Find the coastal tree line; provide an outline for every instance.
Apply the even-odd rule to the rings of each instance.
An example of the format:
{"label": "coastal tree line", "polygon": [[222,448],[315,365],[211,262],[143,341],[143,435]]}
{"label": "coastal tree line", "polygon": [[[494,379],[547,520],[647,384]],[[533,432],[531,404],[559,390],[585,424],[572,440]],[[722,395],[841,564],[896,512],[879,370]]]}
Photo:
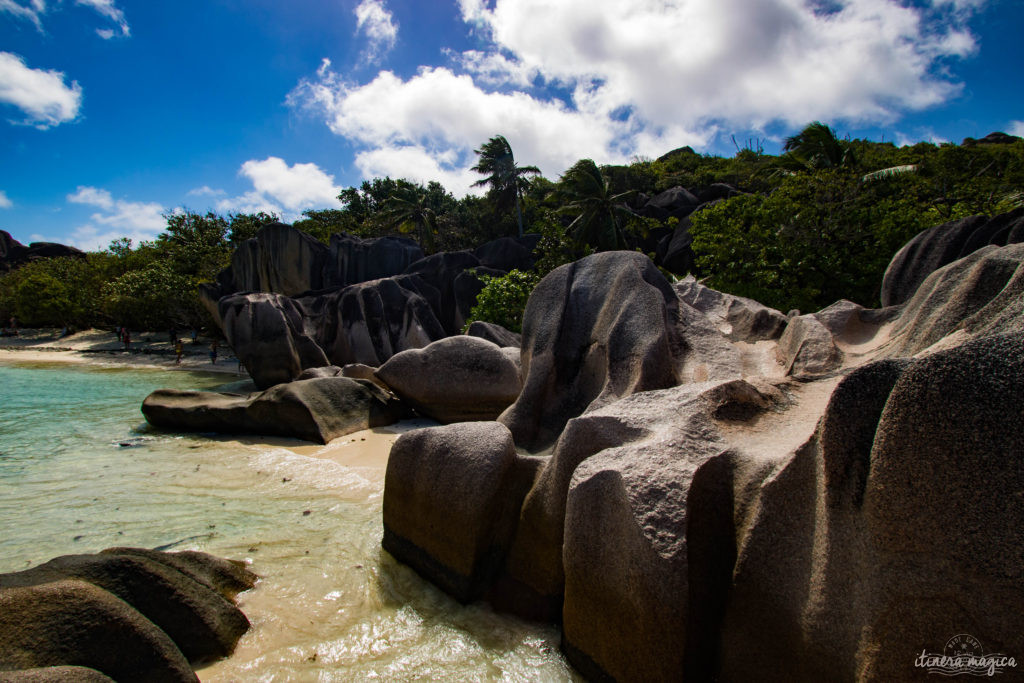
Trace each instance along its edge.
{"label": "coastal tree line", "polygon": [[[335,232],[368,237],[399,235],[415,238],[427,253],[472,248],[498,237],[540,233],[535,270],[489,279],[478,300],[478,316],[515,329],[529,290],[552,268],[598,250],[625,249],[649,251],[651,234],[677,227],[677,218],[661,221],[640,216],[636,210],[646,198],[679,185],[690,190],[725,182],[739,192],[688,216],[696,274],[714,288],[752,298],[779,309],[816,310],[844,297],[866,306],[878,305],[878,284],[893,253],[917,232],[936,224],[975,214],[995,214],[1024,204],[1024,140],[1017,138],[901,146],[886,142],[840,138],[829,126],[815,122],[785,141],[781,155],[765,154],[758,140],[747,141],[732,157],[698,154],[688,147],[674,150],[657,159],[637,159],[625,165],[599,165],[589,159],[579,160],[554,181],[544,177],[536,167],[518,163],[507,140],[499,134],[479,147],[476,167],[487,193],[457,198],[436,181],[425,184],[385,177],[369,180],[339,193],[340,208],[307,211],[293,225],[326,243]],[[228,265],[234,248],[280,217],[266,213],[225,215],[187,211],[167,215],[167,227],[155,240],[136,244],[123,239],[82,258],[60,258],[31,262],[0,276],[0,318],[16,317],[25,326],[89,327],[126,325],[139,330],[213,326],[197,297],[198,284],[212,280]]]}

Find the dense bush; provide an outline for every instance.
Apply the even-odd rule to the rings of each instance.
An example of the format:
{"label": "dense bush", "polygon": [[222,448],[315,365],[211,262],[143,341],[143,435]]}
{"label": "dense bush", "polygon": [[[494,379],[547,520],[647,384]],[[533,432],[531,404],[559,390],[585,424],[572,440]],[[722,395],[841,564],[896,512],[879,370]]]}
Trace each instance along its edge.
{"label": "dense bush", "polygon": [[485,285],[477,297],[476,304],[471,311],[466,327],[472,322],[478,320],[497,324],[517,333],[522,329],[523,314],[529,295],[541,278],[536,273],[513,270],[503,276],[478,275]]}

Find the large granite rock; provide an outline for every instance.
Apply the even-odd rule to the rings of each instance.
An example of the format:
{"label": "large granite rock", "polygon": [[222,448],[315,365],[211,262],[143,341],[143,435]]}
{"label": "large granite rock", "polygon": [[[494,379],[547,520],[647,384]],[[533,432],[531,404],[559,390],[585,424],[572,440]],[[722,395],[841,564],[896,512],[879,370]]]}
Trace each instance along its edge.
{"label": "large granite rock", "polygon": [[961,343],[971,338],[1024,330],[1024,244],[1018,243],[1003,247],[987,246],[930,274],[903,308],[891,332],[892,339],[887,348],[887,355],[914,355],[937,343]]}
{"label": "large granite rock", "polygon": [[234,292],[267,292],[291,296],[312,290],[318,290],[324,287],[324,272],[328,259],[328,247],[303,231],[281,223],[272,223],[262,228],[255,237],[248,240],[238,247],[231,258],[231,275]]}
{"label": "large granite rock", "polygon": [[6,272],[15,267],[34,260],[64,257],[83,258],[87,255],[77,248],[61,244],[46,242],[33,242],[27,247],[16,240],[7,232],[0,230],[0,272]]}
{"label": "large granite rock", "polygon": [[[435,309],[438,319],[448,335],[458,334],[465,324],[467,315],[475,300],[480,284],[474,285],[463,277],[458,287],[457,281],[467,270],[478,269],[485,272],[479,259],[469,251],[436,253],[412,264],[406,269],[405,274],[416,275],[440,293],[439,304]],[[473,281],[478,283],[475,277],[469,276]]]}
{"label": "large granite rock", "polygon": [[672,285],[682,301],[705,315],[715,323],[719,331],[732,341],[753,342],[780,338],[788,322],[786,316],[778,311],[765,306],[751,299],[719,292],[701,284],[691,275]]}
{"label": "large granite rock", "polygon": [[240,395],[198,391],[156,390],[143,401],[142,411],[148,421],[155,426],[172,431],[254,434],[286,436],[322,443],[359,430],[391,424],[404,417],[405,411],[373,382],[338,376],[327,376],[289,382],[252,395]]}
{"label": "large granite rock", "polygon": [[424,253],[416,242],[407,238],[388,236],[376,238],[362,238],[346,234],[331,235],[329,255],[324,267],[323,284],[324,288],[336,288],[401,274],[413,263],[424,258]]}
{"label": "large granite rock", "polygon": [[197,681],[191,667],[228,655],[250,624],[232,601],[237,592],[253,587],[256,577],[237,564],[231,564],[201,553],[166,553],[129,549],[112,549],[96,555],[64,556],[29,570],[0,575],[0,671],[28,670],[25,675],[12,680],[104,680],[95,673],[116,680]]}
{"label": "large granite rock", "polygon": [[515,269],[524,271],[532,268],[534,261],[531,248],[524,244],[525,240],[520,240],[510,237],[503,237],[484,244],[472,251],[482,266],[506,272]]}
{"label": "large granite rock", "polygon": [[522,340],[521,335],[494,323],[477,320],[471,323],[464,334],[481,338],[496,344],[502,347],[520,347]]}
{"label": "large granite rock", "polygon": [[701,313],[681,303],[670,285],[647,257],[635,252],[602,252],[552,270],[535,288],[525,309],[522,339],[522,369],[525,385],[519,398],[499,419],[510,427],[517,445],[533,451],[545,448],[555,440],[569,419],[635,392],[668,387],[688,379],[703,380],[735,375],[739,365],[737,352]]}
{"label": "large granite rock", "polygon": [[480,598],[493,580],[509,543],[519,502],[526,490],[516,473],[516,451],[508,429],[496,422],[480,422],[417,430],[401,435],[392,448],[388,461],[383,502],[384,549],[463,602]]}
{"label": "large granite rock", "polygon": [[447,335],[437,318],[429,299],[438,297],[436,291],[417,276],[400,276],[355,284],[331,293],[300,299],[307,328],[311,329],[318,344],[332,363],[341,366],[357,363],[377,367],[398,352],[422,347]]}
{"label": "large granite rock", "polygon": [[421,414],[443,423],[490,420],[495,420],[518,396],[522,386],[517,365],[508,358],[496,344],[480,338],[462,335],[439,340],[421,349],[407,350],[394,355],[377,370],[376,376],[407,404]]}
{"label": "large granite rock", "polygon": [[671,217],[682,219],[691,213],[701,202],[693,193],[680,186],[676,186],[651,197],[639,211],[640,215],[663,221]]}
{"label": "large granite rock", "polygon": [[220,299],[218,307],[226,337],[236,356],[245,366],[253,380],[259,387],[265,389],[277,384],[294,380],[304,369],[331,365],[323,350],[305,330],[305,312],[296,301],[281,294],[267,293],[247,293],[228,296]]}
{"label": "large granite rock", "polygon": [[908,301],[929,275],[936,270],[966,256],[987,245],[1003,246],[1024,241],[1024,207],[992,218],[979,215],[965,218],[936,226],[921,232],[906,244],[893,258],[886,270],[881,287],[881,301],[883,306],[897,305]]}

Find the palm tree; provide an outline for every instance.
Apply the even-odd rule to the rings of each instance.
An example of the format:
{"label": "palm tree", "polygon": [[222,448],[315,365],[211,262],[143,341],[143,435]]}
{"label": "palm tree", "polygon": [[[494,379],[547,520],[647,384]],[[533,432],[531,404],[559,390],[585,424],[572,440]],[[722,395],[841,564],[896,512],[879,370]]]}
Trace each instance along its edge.
{"label": "palm tree", "polygon": [[528,186],[529,182],[526,176],[541,174],[539,168],[532,166],[517,166],[510,145],[504,136],[498,135],[488,140],[481,148],[474,152],[480,156],[479,162],[471,169],[488,177],[474,183],[474,186],[489,186],[489,192],[496,207],[500,211],[508,210],[514,205],[516,212],[519,237],[524,233],[521,206],[521,194]]}
{"label": "palm tree", "polygon": [[852,163],[853,159],[852,149],[848,143],[837,138],[835,131],[827,125],[819,121],[815,121],[807,126],[799,133],[786,139],[782,151],[789,153],[791,157],[807,168],[815,169],[840,167]]}
{"label": "palm tree", "polygon": [[568,227],[568,232],[578,244],[588,244],[602,250],[621,249],[627,247],[620,218],[634,215],[622,201],[635,191],[611,195],[608,183],[593,160],[583,158],[564,173],[555,194],[567,203],[558,210],[562,213],[576,213],[576,217]]}
{"label": "palm tree", "polygon": [[428,197],[421,193],[409,193],[405,196],[392,195],[386,200],[382,218],[388,226],[397,229],[403,233],[416,232],[424,252],[431,253],[435,251],[436,213],[428,204]]}

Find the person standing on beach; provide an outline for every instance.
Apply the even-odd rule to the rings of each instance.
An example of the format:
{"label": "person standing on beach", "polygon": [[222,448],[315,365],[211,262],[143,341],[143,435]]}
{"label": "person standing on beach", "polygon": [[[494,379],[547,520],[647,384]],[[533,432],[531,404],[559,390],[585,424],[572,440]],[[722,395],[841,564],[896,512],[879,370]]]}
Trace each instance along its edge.
{"label": "person standing on beach", "polygon": [[131,336],[128,328],[124,328],[123,335],[123,341],[125,349],[125,353],[130,351]]}
{"label": "person standing on beach", "polygon": [[176,365],[180,365],[181,364],[184,348],[183,343],[181,339],[177,339],[175,343]]}
{"label": "person standing on beach", "polygon": [[218,352],[218,340],[212,340],[210,347],[210,356],[211,364],[216,364]]}

